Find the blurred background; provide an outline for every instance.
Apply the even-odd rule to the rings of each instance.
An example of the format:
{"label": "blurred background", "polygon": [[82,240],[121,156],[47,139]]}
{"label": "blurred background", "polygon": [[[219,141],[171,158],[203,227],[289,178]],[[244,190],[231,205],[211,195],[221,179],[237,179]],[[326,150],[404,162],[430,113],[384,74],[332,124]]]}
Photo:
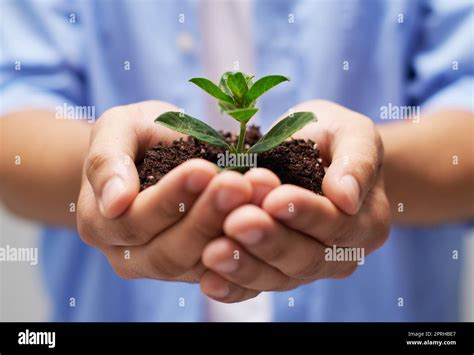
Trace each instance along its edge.
{"label": "blurred background", "polygon": [[[32,266],[27,262],[0,262],[0,321],[44,321],[48,320],[49,307],[48,298],[43,287],[42,277],[40,264]],[[4,247],[9,244],[12,247],[36,247],[39,239],[38,236],[40,229],[37,225],[18,218],[12,215],[8,212],[0,205],[0,247]],[[38,258],[42,250],[38,250]]]}

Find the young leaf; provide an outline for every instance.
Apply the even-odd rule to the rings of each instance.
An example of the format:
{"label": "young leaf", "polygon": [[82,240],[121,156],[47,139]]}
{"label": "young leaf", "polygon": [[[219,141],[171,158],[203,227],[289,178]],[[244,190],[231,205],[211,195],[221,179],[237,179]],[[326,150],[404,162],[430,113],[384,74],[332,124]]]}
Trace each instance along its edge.
{"label": "young leaf", "polygon": [[248,151],[248,153],[260,153],[271,149],[281,144],[286,139],[309,123],[316,120],[315,115],[311,112],[297,112],[292,115],[286,117],[279,122],[253,146]]}
{"label": "young leaf", "polygon": [[239,109],[227,111],[224,111],[225,113],[230,115],[231,116],[235,119],[242,123],[246,123],[255,115],[258,110],[258,108],[242,108],[244,109]]}
{"label": "young leaf", "polygon": [[230,104],[219,100],[218,105],[220,109],[221,113],[223,112],[235,110],[236,108],[234,104]]}
{"label": "young leaf", "polygon": [[245,102],[251,102],[253,101],[275,86],[285,81],[291,80],[287,77],[279,75],[270,75],[261,78],[254,83],[250,88],[245,97]]}
{"label": "young leaf", "polygon": [[203,141],[215,146],[228,148],[228,146],[221,134],[203,122],[197,119],[183,113],[170,111],[162,114],[154,120],[155,122],[160,124],[175,131],[189,135],[201,141]]}
{"label": "young leaf", "polygon": [[246,82],[248,87],[251,87],[253,84],[253,78],[256,76],[252,75],[245,75]]}
{"label": "young leaf", "polygon": [[230,96],[232,95],[232,91],[229,88],[227,83],[227,79],[230,74],[232,74],[232,72],[230,71],[226,71],[221,77],[219,83],[219,88],[226,94]]}
{"label": "young leaf", "polygon": [[234,74],[233,73],[229,74],[227,78],[227,84],[230,89],[235,97],[239,99],[242,99],[247,92],[248,90],[247,82],[244,76],[241,72],[238,72]]}
{"label": "young leaf", "polygon": [[203,78],[193,78],[189,80],[189,81],[193,83],[212,96],[218,99],[218,100],[233,104],[233,100],[230,96],[226,94],[216,85],[211,81],[207,79]]}

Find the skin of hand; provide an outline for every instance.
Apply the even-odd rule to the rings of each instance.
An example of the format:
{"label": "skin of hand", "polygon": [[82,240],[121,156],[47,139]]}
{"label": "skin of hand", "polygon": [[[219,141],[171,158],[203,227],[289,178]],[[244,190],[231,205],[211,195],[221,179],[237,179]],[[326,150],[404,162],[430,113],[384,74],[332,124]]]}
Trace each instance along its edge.
{"label": "skin of hand", "polygon": [[139,178],[134,162],[147,148],[159,142],[169,142],[181,136],[176,133],[152,122],[162,112],[178,109],[170,104],[152,101],[125,106],[115,107],[104,113],[94,126],[91,134],[90,149],[84,165],[82,182],[77,209],[77,227],[82,240],[89,245],[96,247],[105,254],[117,274],[124,278],[148,278],[175,281],[198,282],[205,269],[201,261],[202,250],[210,240],[223,234],[223,221],[232,210],[251,201],[253,194],[251,182],[239,173],[233,172],[218,173],[215,165],[203,160],[191,160],[174,169],[156,184],[139,193]]}
{"label": "skin of hand", "polygon": [[317,141],[324,162],[328,167],[322,185],[324,196],[318,195],[297,186],[281,184],[276,175],[265,169],[253,169],[244,176],[253,185],[254,194],[251,204],[246,204],[237,208],[228,215],[224,223],[225,237],[217,238],[206,244],[201,261],[208,269],[203,275],[200,283],[202,291],[211,298],[226,303],[239,302],[256,296],[262,291],[284,291],[323,278],[343,278],[352,274],[358,266],[357,261],[326,261],[325,248],[332,247],[363,248],[365,256],[383,245],[388,236],[390,228],[390,207],[385,193],[382,169],[383,145],[377,129],[369,118],[333,103],[319,100],[305,102],[294,108],[294,112],[311,111],[317,115],[318,122],[309,124],[293,137]]}

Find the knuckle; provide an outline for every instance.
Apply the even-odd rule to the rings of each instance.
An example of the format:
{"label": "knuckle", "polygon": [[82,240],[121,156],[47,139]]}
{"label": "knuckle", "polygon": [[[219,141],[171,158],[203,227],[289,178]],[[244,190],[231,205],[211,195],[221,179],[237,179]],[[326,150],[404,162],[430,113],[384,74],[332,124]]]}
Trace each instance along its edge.
{"label": "knuckle", "polygon": [[197,261],[199,262],[187,272],[186,271],[186,276],[185,280],[181,275],[180,279],[186,282],[196,283],[200,282],[201,279],[204,274],[207,270],[207,269],[201,261]]}
{"label": "knuckle", "polygon": [[129,230],[124,230],[122,231],[117,233],[116,238],[121,245],[128,246],[138,246],[144,244],[144,238],[140,236],[142,235],[140,233],[128,231]]}
{"label": "knuckle", "polygon": [[148,252],[147,256],[150,274],[155,278],[162,278],[173,279],[178,278],[184,274],[188,269],[182,265],[178,264],[172,256],[160,249],[159,252]]}
{"label": "knuckle", "polygon": [[78,202],[76,224],[77,231],[81,240],[88,246],[97,247],[104,245],[109,245],[113,244],[108,236],[109,236],[109,228],[106,228],[107,225],[103,225],[103,222],[100,216],[97,216],[97,210],[95,205],[95,201],[93,202],[85,198],[80,197]]}
{"label": "knuckle", "polygon": [[193,221],[192,227],[193,231],[193,232],[196,236],[198,238],[205,242],[206,242],[222,233],[222,230],[219,230],[214,224],[214,223],[209,220],[204,220],[197,218]]}
{"label": "knuckle", "polygon": [[267,247],[263,245],[262,245],[260,253],[262,259],[271,264],[275,264],[284,259],[286,254],[286,250],[279,245],[273,245],[269,243]]}
{"label": "knuckle", "polygon": [[372,186],[376,178],[378,172],[380,168],[380,162],[375,151],[372,147],[368,147],[366,152],[360,151],[351,153],[350,156],[342,157],[339,159],[349,159],[350,163],[350,169],[362,189],[367,188]]}
{"label": "knuckle", "polygon": [[126,229],[121,224],[117,229],[117,222],[106,222],[105,224],[100,216],[98,217],[93,213],[94,209],[89,208],[79,203],[77,213],[77,230],[81,240],[89,246],[110,245],[133,245],[137,244],[137,238],[135,238],[133,233]]}
{"label": "knuckle", "polygon": [[[362,171],[361,171],[364,175],[366,174],[373,177],[378,169],[378,165],[376,157],[377,155],[375,151],[370,153],[369,152],[365,153],[359,152],[354,154],[355,159],[358,165]],[[368,148],[369,151],[373,149],[369,148]]]}
{"label": "knuckle", "polygon": [[178,216],[185,213],[180,212],[180,203],[168,198],[164,198],[159,204],[157,207],[158,211],[158,215],[164,220],[176,220],[177,216]]}
{"label": "knuckle", "polygon": [[320,273],[324,266],[324,260],[321,256],[316,253],[312,253],[312,255],[310,258],[306,258],[299,266],[290,276],[300,279],[306,279],[313,278]]}
{"label": "knuckle", "polygon": [[327,243],[327,237],[323,236],[321,232],[319,231],[318,230],[318,225],[314,223],[318,217],[311,211],[309,211],[305,213],[298,213],[298,223],[299,223],[301,227],[300,228],[301,231],[308,231],[308,234],[312,235],[313,237],[317,235],[318,239],[323,243]]}
{"label": "knuckle", "polygon": [[85,164],[85,168],[86,174],[89,180],[90,180],[100,171],[101,171],[108,161],[108,157],[106,153],[100,152],[91,152],[87,158]]}
{"label": "knuckle", "polygon": [[127,245],[134,246],[146,244],[150,240],[150,236],[144,231],[140,228],[133,224],[129,221],[121,221],[119,231],[120,229],[119,236],[126,246]]}
{"label": "knuckle", "polygon": [[[328,246],[339,245],[344,245],[346,241],[350,238],[354,231],[354,217],[342,215],[338,212],[335,214],[330,214],[328,218],[329,221],[323,230],[319,231],[315,237],[318,241],[324,245]],[[313,225],[314,229],[314,222],[315,218],[313,216],[313,219],[308,221],[308,225]]]}
{"label": "knuckle", "polygon": [[260,272],[257,272],[253,273],[235,273],[233,276],[239,285],[246,288],[251,288],[251,286],[255,285],[258,278],[257,274],[260,274]]}
{"label": "knuckle", "polygon": [[253,271],[239,273],[238,270],[234,276],[238,281],[239,285],[249,288],[255,284],[257,283],[257,281],[262,279],[262,268],[259,267],[255,269],[257,270],[251,270]]}
{"label": "knuckle", "polygon": [[335,219],[332,227],[330,227],[330,235],[325,238],[321,237],[324,244],[330,246],[334,245],[337,246],[345,246],[347,240],[349,240],[354,232],[354,221],[352,216],[342,216]]}
{"label": "knuckle", "polygon": [[94,236],[94,228],[92,224],[93,219],[89,218],[89,217],[84,215],[83,209],[78,209],[77,224],[77,230],[81,240],[89,246],[94,246],[98,245],[97,240]]}
{"label": "knuckle", "polygon": [[346,230],[340,230],[330,241],[329,246],[344,247],[345,247],[347,243],[345,242],[349,239],[350,235],[350,232]]}

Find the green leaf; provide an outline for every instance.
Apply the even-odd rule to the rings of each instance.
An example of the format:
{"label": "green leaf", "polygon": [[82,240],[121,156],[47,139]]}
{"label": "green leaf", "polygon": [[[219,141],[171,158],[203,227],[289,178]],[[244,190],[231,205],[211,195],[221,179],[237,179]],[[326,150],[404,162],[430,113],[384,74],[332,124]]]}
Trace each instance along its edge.
{"label": "green leaf", "polygon": [[189,80],[189,81],[193,83],[212,96],[218,99],[218,100],[233,104],[233,100],[230,96],[225,93],[216,85],[211,81],[207,79],[203,78],[193,78]]}
{"label": "green leaf", "polygon": [[232,72],[230,71],[226,71],[221,77],[219,83],[219,88],[225,93],[230,96],[232,95],[232,91],[229,88],[227,84],[227,78]]}
{"label": "green leaf", "polygon": [[248,90],[247,82],[244,76],[241,72],[236,72],[238,73],[232,74],[232,73],[228,75],[227,80],[227,84],[230,89],[235,97],[240,100],[244,97]]}
{"label": "green leaf", "polygon": [[291,80],[287,77],[279,75],[270,75],[261,78],[254,83],[250,88],[245,97],[245,102],[251,102],[253,101],[275,86],[285,81]]}
{"label": "green leaf", "polygon": [[246,123],[255,115],[258,110],[258,108],[246,108],[242,109],[239,109],[227,111],[223,111],[227,114],[228,114],[235,119],[242,123]]}
{"label": "green leaf", "polygon": [[289,137],[302,128],[307,124],[316,120],[315,115],[311,112],[297,112],[292,115],[288,116],[280,121],[254,145],[248,150],[248,153],[260,153],[271,149],[279,145]]}
{"label": "green leaf", "polygon": [[183,113],[170,111],[162,114],[154,120],[155,122],[173,130],[181,133],[189,135],[201,141],[220,147],[229,148],[222,135],[211,127],[199,120]]}
{"label": "green leaf", "polygon": [[253,84],[253,78],[256,76],[252,75],[245,75],[246,82],[248,87],[251,87]]}
{"label": "green leaf", "polygon": [[219,105],[221,113],[223,112],[235,110],[236,109],[235,105],[231,104],[221,101],[219,101],[218,105]]}

